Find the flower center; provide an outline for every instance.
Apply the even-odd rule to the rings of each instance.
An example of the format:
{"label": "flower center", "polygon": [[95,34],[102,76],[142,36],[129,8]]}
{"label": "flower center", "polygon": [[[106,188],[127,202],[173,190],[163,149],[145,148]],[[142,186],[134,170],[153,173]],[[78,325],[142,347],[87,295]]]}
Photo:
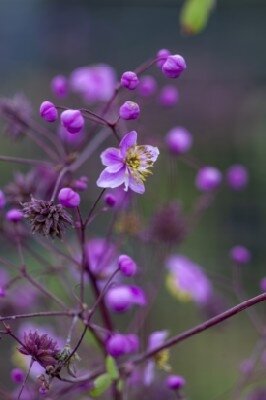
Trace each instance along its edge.
{"label": "flower center", "polygon": [[140,166],[140,159],[139,155],[135,149],[136,148],[133,148],[128,150],[126,158],[126,163],[128,167],[133,169],[134,170],[138,170],[138,169]]}

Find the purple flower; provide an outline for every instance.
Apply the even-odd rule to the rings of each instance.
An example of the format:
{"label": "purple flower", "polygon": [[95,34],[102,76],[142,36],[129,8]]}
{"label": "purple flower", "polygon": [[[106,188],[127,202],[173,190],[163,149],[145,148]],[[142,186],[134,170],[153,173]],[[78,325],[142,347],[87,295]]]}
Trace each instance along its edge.
{"label": "purple flower", "polygon": [[247,168],[241,165],[233,165],[227,170],[226,177],[227,182],[230,188],[234,190],[238,191],[242,190],[247,186],[249,177]]}
{"label": "purple flower", "polygon": [[176,296],[180,300],[193,300],[197,303],[203,305],[207,303],[210,298],[212,294],[212,287],[211,283],[205,274],[202,268],[185,256],[181,255],[171,255],[166,261],[166,267],[169,269],[170,273],[168,277],[167,284],[172,294]]}
{"label": "purple flower", "polygon": [[247,264],[251,259],[251,254],[249,250],[245,247],[240,245],[236,246],[234,246],[230,251],[230,256],[231,260],[237,264],[242,265]]}
{"label": "purple flower", "polygon": [[14,208],[10,210],[6,213],[6,219],[11,222],[16,223],[22,220],[23,218],[23,212],[21,210]]}
{"label": "purple flower", "polygon": [[52,102],[48,101],[45,101],[41,103],[40,108],[40,114],[43,119],[48,122],[53,122],[57,120],[58,116],[58,112],[55,106]]}
{"label": "purple flower", "polygon": [[66,109],[68,110],[63,111],[60,117],[62,126],[70,133],[72,134],[76,134],[80,132],[83,128],[85,123],[84,118],[80,110]]}
{"label": "purple flower", "polygon": [[51,82],[51,89],[55,96],[59,97],[60,98],[66,97],[66,96],[68,93],[68,84],[67,79],[65,76],[61,75],[58,75],[54,77]]}
{"label": "purple flower", "polygon": [[150,76],[151,75],[147,75],[142,77],[141,76],[140,82],[138,87],[138,91],[140,95],[144,97],[148,97],[152,95],[156,92],[157,88],[157,83],[154,77]]}
{"label": "purple flower", "polygon": [[116,79],[114,69],[107,65],[97,65],[95,66],[78,68],[73,71],[70,78],[70,84],[73,90],[81,94],[85,101],[91,102],[106,101],[110,100],[114,92],[116,83]]}
{"label": "purple flower", "polygon": [[[156,331],[149,335],[148,342],[147,351],[152,351],[161,346],[165,341],[168,335],[168,331],[164,330],[165,331]],[[146,386],[150,386],[154,380],[155,374],[155,369],[156,363],[155,359],[150,359],[148,362],[146,367],[144,371],[144,383]]]}
{"label": "purple flower", "polygon": [[168,132],[165,139],[166,144],[170,152],[176,155],[184,154],[185,153],[189,151],[192,145],[193,141],[192,135],[184,128],[182,127],[175,127]]}
{"label": "purple flower", "polygon": [[132,101],[125,101],[121,106],[119,110],[119,115],[121,119],[128,120],[133,120],[138,118],[140,114],[140,109],[138,104]]}
{"label": "purple flower", "polygon": [[86,249],[88,262],[88,267],[93,274],[99,279],[103,279],[107,278],[114,272],[117,267],[117,250],[115,245],[109,241],[105,239],[100,238],[91,239],[86,245]]}
{"label": "purple flower", "polygon": [[178,78],[182,72],[186,69],[186,63],[184,59],[181,55],[169,55],[166,60],[162,66],[162,71],[167,77],[172,78]]}
{"label": "purple flower", "polygon": [[121,79],[121,85],[126,88],[130,90],[133,90],[138,86],[139,82],[138,76],[137,76],[135,72],[129,71],[127,71],[123,73]]}
{"label": "purple flower", "polygon": [[158,59],[157,64],[157,65],[160,69],[165,62],[168,57],[169,56],[171,55],[170,51],[167,49],[160,49],[157,53],[156,58]]}
{"label": "purple flower", "polygon": [[109,337],[106,343],[106,349],[107,351],[112,357],[117,358],[126,354],[130,354],[135,352],[138,351],[139,347],[139,339],[137,335],[133,334],[120,334],[116,333]]}
{"label": "purple flower", "polygon": [[137,266],[133,259],[127,255],[120,255],[118,260],[119,268],[123,275],[130,277],[135,275],[137,271]]}
{"label": "purple flower", "polygon": [[182,376],[178,375],[169,375],[166,380],[166,385],[169,389],[174,390],[179,390],[183,388],[185,386],[186,382],[184,378]]}
{"label": "purple flower", "polygon": [[110,148],[104,151],[101,155],[101,161],[106,168],[103,171],[97,181],[97,186],[105,188],[115,188],[123,184],[125,185],[125,191],[129,188],[133,191],[142,194],[145,192],[144,182],[151,173],[150,169],[156,160],[159,154],[159,148],[148,145],[137,145],[137,132],[133,131],[126,134],[122,139],[119,145],[119,148]]}
{"label": "purple flower", "polygon": [[12,368],[11,374],[11,378],[14,383],[18,383],[18,384],[23,382],[25,375],[24,371],[19,368],[14,368],[13,370]]}
{"label": "purple flower", "polygon": [[179,99],[179,94],[178,90],[175,86],[171,85],[167,85],[162,88],[162,89],[159,96],[159,101],[162,106],[167,107],[171,107],[175,106]]}
{"label": "purple flower", "polygon": [[144,306],[147,302],[146,297],[144,291],[140,287],[136,286],[119,285],[109,289],[106,295],[106,302],[109,308],[116,312],[124,312],[128,310],[135,305]]}
{"label": "purple flower", "polygon": [[79,194],[70,188],[66,188],[68,187],[61,189],[58,196],[58,199],[61,205],[68,208],[74,208],[79,206],[80,202],[80,198]]}
{"label": "purple flower", "polygon": [[80,191],[85,191],[88,187],[88,182],[89,180],[87,176],[81,176],[81,177],[75,180],[72,185],[75,190]]}
{"label": "purple flower", "polygon": [[206,192],[214,190],[218,188],[222,180],[222,175],[221,173],[217,168],[209,166],[205,166],[200,169],[199,170],[196,176],[195,183],[197,188],[201,191]]}

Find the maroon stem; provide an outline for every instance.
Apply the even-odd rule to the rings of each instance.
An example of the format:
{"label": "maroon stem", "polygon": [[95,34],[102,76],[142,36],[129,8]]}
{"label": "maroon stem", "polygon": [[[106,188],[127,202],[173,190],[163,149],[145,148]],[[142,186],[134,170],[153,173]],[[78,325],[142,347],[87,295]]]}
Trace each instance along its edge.
{"label": "maroon stem", "polygon": [[196,326],[184,332],[173,337],[168,340],[162,345],[150,351],[144,353],[138,357],[133,361],[136,364],[138,364],[153,356],[161,351],[169,348],[189,338],[190,337],[200,333],[216,325],[246,309],[260,302],[266,301],[266,292],[253,298],[244,301],[224,312]]}

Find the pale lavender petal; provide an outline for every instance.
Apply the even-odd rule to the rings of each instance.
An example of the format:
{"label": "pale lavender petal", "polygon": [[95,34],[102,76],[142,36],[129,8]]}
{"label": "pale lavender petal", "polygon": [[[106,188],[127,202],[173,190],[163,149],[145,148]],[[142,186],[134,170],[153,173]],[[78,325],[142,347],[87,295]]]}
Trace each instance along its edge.
{"label": "pale lavender petal", "polygon": [[150,386],[154,380],[155,374],[155,364],[153,360],[149,360],[146,367],[144,371],[144,379],[143,377],[144,385],[146,386]]}
{"label": "pale lavender petal", "polygon": [[144,145],[145,150],[149,155],[149,160],[152,160],[150,161],[155,162],[157,160],[159,153],[159,149],[156,147],[149,145]]}
{"label": "pale lavender petal", "polygon": [[128,133],[124,135],[124,136],[120,142],[119,146],[123,157],[126,155],[127,150],[131,147],[136,145],[137,141],[137,133],[136,131],[132,131]]}
{"label": "pale lavender petal", "polygon": [[122,159],[121,154],[119,149],[115,148],[109,148],[107,149],[101,153],[101,160],[103,165],[109,167],[107,166],[112,166],[115,164],[120,164],[118,165],[122,166]]}
{"label": "pale lavender petal", "polygon": [[116,172],[109,172],[108,167],[103,170],[98,179],[96,183],[98,187],[109,188],[114,188],[119,186],[124,182],[125,178],[125,168],[122,168]]}
{"label": "pale lavender petal", "polygon": [[141,305],[143,306],[147,304],[147,301],[146,296],[144,292],[140,287],[136,286],[129,286],[129,289],[132,296],[132,302],[134,302],[136,304]]}
{"label": "pale lavender petal", "polygon": [[129,178],[129,188],[133,191],[137,193],[142,194],[145,192],[145,187],[142,181],[140,180],[134,179],[133,175],[132,177],[131,175]]}
{"label": "pale lavender petal", "polygon": [[162,331],[156,331],[152,333],[149,337],[148,342],[148,351],[149,351],[153,350],[162,345],[165,341],[168,335],[168,331],[166,330]]}

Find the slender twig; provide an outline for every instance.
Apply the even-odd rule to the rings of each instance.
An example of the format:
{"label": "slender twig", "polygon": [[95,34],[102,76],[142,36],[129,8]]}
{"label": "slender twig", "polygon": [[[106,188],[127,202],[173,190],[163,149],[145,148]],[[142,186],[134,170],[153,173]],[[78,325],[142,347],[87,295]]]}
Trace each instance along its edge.
{"label": "slender twig", "polygon": [[86,219],[84,223],[84,224],[85,229],[87,225],[90,221],[90,219],[94,211],[102,197],[106,189],[105,188],[103,189],[102,190],[97,198],[93,204]]}
{"label": "slender twig", "polygon": [[19,400],[21,397],[23,391],[25,387],[27,380],[28,380],[31,369],[32,366],[34,362],[33,357],[30,362],[30,364],[25,378],[22,384],[22,386],[18,395],[18,396],[17,400]]}
{"label": "slender twig", "polygon": [[33,318],[40,317],[50,317],[65,316],[72,317],[78,314],[76,313],[78,312],[69,310],[69,311],[62,312],[64,311],[45,311],[35,312],[31,313],[14,315],[4,316],[0,316],[0,321],[6,321],[11,320],[13,321],[19,319]]}
{"label": "slender twig", "polygon": [[7,162],[22,164],[29,165],[39,165],[43,164],[46,165],[51,165],[51,163],[46,161],[39,160],[33,159],[28,159],[19,157],[15,157],[11,156],[0,155],[0,161]]}

